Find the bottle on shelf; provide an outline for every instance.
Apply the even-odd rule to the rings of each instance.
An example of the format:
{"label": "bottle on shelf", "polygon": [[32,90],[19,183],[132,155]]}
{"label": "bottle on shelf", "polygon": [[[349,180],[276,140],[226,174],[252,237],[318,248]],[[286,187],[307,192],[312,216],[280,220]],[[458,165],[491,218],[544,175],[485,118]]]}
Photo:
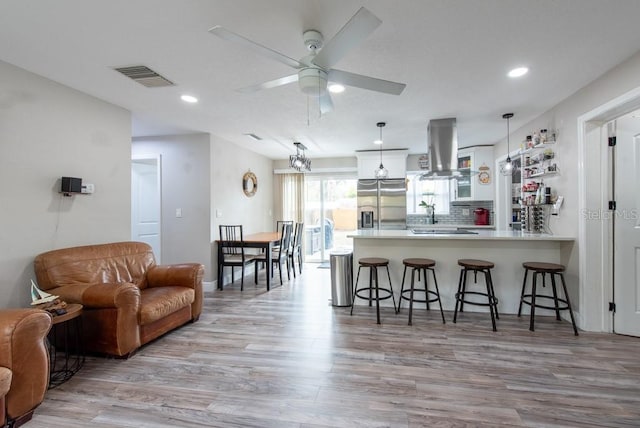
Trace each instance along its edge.
{"label": "bottle on shelf", "polygon": [[547,139],[547,129],[541,129],[540,134],[540,143],[542,144],[546,144],[548,140]]}

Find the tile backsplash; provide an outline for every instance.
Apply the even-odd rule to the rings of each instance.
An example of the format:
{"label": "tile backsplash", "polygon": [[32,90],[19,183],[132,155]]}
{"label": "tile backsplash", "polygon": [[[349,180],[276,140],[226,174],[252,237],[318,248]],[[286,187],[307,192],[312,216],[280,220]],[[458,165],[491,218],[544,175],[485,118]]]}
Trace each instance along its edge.
{"label": "tile backsplash", "polygon": [[[450,205],[450,211],[448,215],[435,215],[436,224],[449,224],[474,225],[474,215],[473,211],[477,208],[487,208],[490,212],[490,216],[489,220],[491,225],[495,224],[495,215],[493,209],[493,201],[467,201],[463,202],[452,202]],[[425,214],[408,214],[406,221],[408,227],[426,225],[430,224],[431,218]],[[468,215],[463,214],[468,209]]]}

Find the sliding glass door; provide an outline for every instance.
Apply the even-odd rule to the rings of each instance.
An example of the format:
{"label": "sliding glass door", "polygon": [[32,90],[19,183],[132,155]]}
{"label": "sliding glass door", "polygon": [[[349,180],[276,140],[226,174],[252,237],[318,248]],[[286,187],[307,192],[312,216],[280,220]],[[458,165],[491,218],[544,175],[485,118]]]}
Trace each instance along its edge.
{"label": "sliding glass door", "polygon": [[352,239],[346,236],[357,229],[357,202],[356,198],[357,190],[357,179],[353,177],[343,177],[312,175],[305,175],[305,262],[321,262],[328,261],[330,250],[337,248],[352,248]]}

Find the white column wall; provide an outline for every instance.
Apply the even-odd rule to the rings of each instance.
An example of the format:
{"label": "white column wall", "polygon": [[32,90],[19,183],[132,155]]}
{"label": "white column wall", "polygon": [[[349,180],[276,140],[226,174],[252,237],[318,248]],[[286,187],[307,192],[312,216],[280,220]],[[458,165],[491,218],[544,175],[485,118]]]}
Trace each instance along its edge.
{"label": "white column wall", "polygon": [[[33,271],[33,259],[38,253],[63,247],[128,240],[130,236],[130,170],[131,116],[128,111],[1,61],[0,62],[0,184],[0,200],[2,205],[0,219],[0,308],[23,307],[30,304],[30,280],[35,278]],[[95,186],[95,194],[64,197],[59,193],[59,181],[62,176],[78,177]]]}

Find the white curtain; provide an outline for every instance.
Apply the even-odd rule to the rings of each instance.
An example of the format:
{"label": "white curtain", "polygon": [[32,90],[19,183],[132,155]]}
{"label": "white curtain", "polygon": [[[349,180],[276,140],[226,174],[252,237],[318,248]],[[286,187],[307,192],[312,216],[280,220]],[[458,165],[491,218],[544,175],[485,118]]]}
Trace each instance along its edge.
{"label": "white curtain", "polygon": [[276,206],[275,221],[280,220],[292,220],[296,222],[302,222],[304,219],[304,174],[300,173],[287,173],[285,174],[276,174],[275,177],[276,188],[274,192],[276,196]]}

